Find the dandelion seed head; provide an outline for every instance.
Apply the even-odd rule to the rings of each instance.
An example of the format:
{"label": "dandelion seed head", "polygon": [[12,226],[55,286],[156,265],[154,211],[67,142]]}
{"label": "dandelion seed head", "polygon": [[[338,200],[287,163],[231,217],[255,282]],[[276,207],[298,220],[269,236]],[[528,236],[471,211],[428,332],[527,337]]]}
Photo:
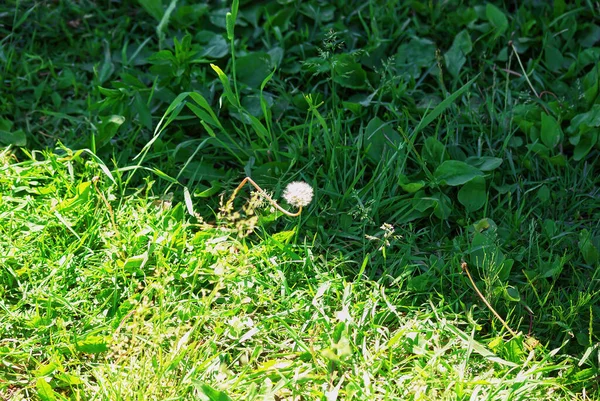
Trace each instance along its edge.
{"label": "dandelion seed head", "polygon": [[283,198],[291,205],[300,208],[308,205],[312,201],[313,195],[313,188],[308,184],[304,182],[291,182],[286,188],[283,194]]}

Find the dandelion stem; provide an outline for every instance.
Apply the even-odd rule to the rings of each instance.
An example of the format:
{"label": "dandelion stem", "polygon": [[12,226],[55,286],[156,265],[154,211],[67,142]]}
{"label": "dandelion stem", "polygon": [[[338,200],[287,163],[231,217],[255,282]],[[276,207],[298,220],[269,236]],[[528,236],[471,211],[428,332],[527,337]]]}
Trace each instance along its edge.
{"label": "dandelion stem", "polygon": [[499,319],[502,324],[510,333],[513,337],[517,337],[519,335],[515,331],[514,332],[495,310],[483,295],[478,288],[475,283],[470,273],[466,262],[462,262],[461,266],[463,270],[467,275],[474,289],[478,295],[495,316]]}
{"label": "dandelion stem", "polygon": [[233,202],[237,194],[246,183],[248,182],[252,185],[258,190],[259,194],[265,198],[278,210],[288,216],[292,217],[296,217],[300,215],[302,211],[302,207],[301,205],[296,213],[292,213],[284,209],[274,200],[257,184],[249,177],[245,177],[238,186],[233,192],[227,204],[229,204]]}

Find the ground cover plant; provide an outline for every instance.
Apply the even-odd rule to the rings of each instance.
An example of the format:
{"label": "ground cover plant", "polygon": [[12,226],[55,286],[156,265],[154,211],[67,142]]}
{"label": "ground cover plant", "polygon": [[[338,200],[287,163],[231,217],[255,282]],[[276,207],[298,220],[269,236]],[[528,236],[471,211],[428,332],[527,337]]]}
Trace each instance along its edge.
{"label": "ground cover plant", "polygon": [[[384,400],[587,400],[600,399],[600,191],[599,187],[600,37],[597,5],[584,1],[566,2],[274,1],[208,2],[143,0],[114,2],[9,0],[0,5],[0,345],[0,398],[15,400]],[[292,182],[305,182],[313,188],[298,196],[292,195]],[[290,213],[283,214],[268,197]]]}

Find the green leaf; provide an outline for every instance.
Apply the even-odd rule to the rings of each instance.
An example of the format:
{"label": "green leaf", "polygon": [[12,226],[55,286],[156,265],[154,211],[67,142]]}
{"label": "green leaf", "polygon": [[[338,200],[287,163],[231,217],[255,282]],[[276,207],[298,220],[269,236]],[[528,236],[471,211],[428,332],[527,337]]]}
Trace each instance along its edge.
{"label": "green leaf", "polygon": [[427,163],[432,169],[438,166],[443,162],[449,158],[447,153],[446,148],[441,142],[434,137],[428,137],[425,141],[421,155],[423,160],[427,162]]}
{"label": "green leaf", "polygon": [[431,290],[432,285],[436,282],[436,278],[432,274],[424,273],[419,275],[409,278],[407,285],[407,289],[412,292],[427,292]]}
{"label": "green leaf", "polygon": [[37,394],[42,401],[54,401],[58,400],[58,395],[52,388],[48,382],[43,378],[38,378],[36,382],[36,386]]}
{"label": "green leaf", "polygon": [[60,363],[57,361],[50,361],[49,363],[40,365],[37,369],[33,371],[33,372],[36,377],[47,376],[51,375],[52,373],[61,367]]}
{"label": "green leaf", "polygon": [[524,350],[524,343],[523,338],[516,337],[512,338],[504,343],[504,350],[503,355],[509,360],[513,362],[520,363],[524,363],[524,357],[526,354]]}
{"label": "green leaf", "polygon": [[566,159],[565,155],[561,154],[557,154],[549,158],[550,163],[556,166],[565,167],[567,163],[567,159]]}
{"label": "green leaf", "polygon": [[587,229],[583,229],[579,235],[579,240],[578,245],[583,257],[585,261],[588,265],[595,265],[600,259],[600,254],[598,250],[592,241],[592,235]]}
{"label": "green leaf", "polygon": [[134,271],[143,267],[148,260],[148,254],[146,251],[142,254],[129,257],[123,262],[119,263],[120,267],[126,272],[130,272]]}
{"label": "green leaf", "polygon": [[66,373],[60,373],[56,375],[55,374],[55,378],[60,381],[69,386],[79,385],[85,383],[77,376]]}
{"label": "green leaf", "polygon": [[76,155],[79,155],[80,153],[84,153],[88,154],[91,158],[95,160],[95,161],[108,178],[116,185],[116,181],[113,176],[111,172],[101,159],[94,153],[91,150],[87,149],[81,149],[76,152]]}
{"label": "green leaf", "polygon": [[478,234],[487,230],[496,230],[497,228],[496,224],[493,220],[486,218],[485,218],[478,221],[473,224],[473,228]]}
{"label": "green leaf", "polygon": [[431,40],[423,38],[413,37],[410,42],[402,44],[398,49],[395,59],[396,63],[396,68],[399,75],[406,75],[412,79],[417,79],[420,77],[422,68],[429,67],[435,63],[435,58],[436,46]]}
{"label": "green leaf", "polygon": [[5,145],[26,146],[27,142],[26,134],[20,129],[15,131],[10,131],[0,130],[0,144]]}
{"label": "green leaf", "polygon": [[133,107],[138,114],[138,119],[147,129],[152,130],[152,115],[150,110],[146,102],[144,101],[139,93],[136,93],[134,99]]}
{"label": "green leaf", "polygon": [[225,178],[225,173],[220,169],[215,168],[213,164],[207,162],[203,162],[195,160],[189,160],[182,168],[177,178],[181,177],[185,178],[194,182],[198,180],[207,180],[205,181],[221,180]]}
{"label": "green leaf", "polygon": [[295,236],[296,230],[294,229],[295,230],[285,231],[279,232],[272,235],[272,239],[276,241],[281,243],[288,244],[290,240]]}
{"label": "green leaf", "polygon": [[449,197],[441,192],[438,193],[431,196],[435,203],[433,212],[435,216],[441,219],[446,220],[450,215],[452,211],[452,203]]}
{"label": "green leaf", "polygon": [[563,269],[565,264],[566,258],[557,256],[551,264],[550,261],[541,264],[539,270],[541,270],[540,277],[545,278],[552,277],[556,279]]}
{"label": "green leaf", "polygon": [[540,201],[543,204],[547,202],[550,198],[551,192],[550,194],[550,190],[547,185],[543,185],[538,189],[537,193],[537,197]]}
{"label": "green leaf", "polygon": [[30,8],[21,16],[17,22],[13,24],[12,29],[13,32],[17,32],[17,29],[23,24],[38,5],[39,4],[35,4]]}
{"label": "green leaf", "polygon": [[171,183],[175,184],[179,184],[179,181],[175,178],[174,178],[163,172],[157,168],[151,168],[150,170],[163,179]]}
{"label": "green leaf", "polygon": [[232,399],[224,392],[217,390],[206,384],[195,380],[191,382],[199,393],[199,397],[200,401],[232,401]]}
{"label": "green leaf", "polygon": [[[248,114],[253,116],[259,118],[264,115],[261,106],[261,100],[260,96],[255,94],[244,96],[241,100],[241,104],[244,110]],[[272,105],[272,97],[268,96],[265,99],[265,106],[267,106],[268,111]]]}
{"label": "green leaf", "polygon": [[90,180],[79,184],[76,189],[76,195],[72,198],[63,201],[57,205],[57,209],[63,211],[70,211],[85,204],[89,199],[91,184]]}
{"label": "green leaf", "polygon": [[507,30],[508,26],[508,22],[506,17],[504,13],[497,7],[491,3],[488,3],[486,7],[486,16],[488,20],[491,24],[496,30],[496,37],[500,36]]}
{"label": "green leaf", "polygon": [[425,182],[421,180],[414,182],[410,182],[407,176],[401,174],[398,178],[398,182],[402,189],[407,192],[410,193],[414,193],[418,191],[425,186]]}
{"label": "green leaf", "polygon": [[412,204],[415,209],[420,212],[425,212],[430,208],[435,207],[436,203],[437,203],[438,199],[434,199],[426,194],[424,190],[416,192],[412,200]]}
{"label": "green leaf", "polygon": [[451,47],[444,56],[446,66],[451,75],[457,77],[459,74],[466,61],[466,57],[472,50],[472,43],[469,32],[465,30],[463,30],[455,36],[453,43]]}
{"label": "green leaf", "polygon": [[158,21],[160,21],[162,17],[164,12],[163,7],[162,0],[137,0],[147,12],[154,18]]}
{"label": "green leaf", "polygon": [[483,173],[478,169],[464,162],[453,160],[448,160],[441,164],[434,172],[434,177],[438,183],[454,186],[465,184],[478,176],[483,176]]}
{"label": "green leaf", "polygon": [[222,84],[224,88],[225,95],[228,101],[234,106],[240,107],[239,102],[234,93],[231,87],[228,77],[224,73],[218,66],[214,64],[210,64],[211,68],[217,73],[218,77]]}
{"label": "green leaf", "polygon": [[275,73],[275,67],[273,71],[268,74],[262,82],[260,88],[260,103],[262,112],[264,117],[267,122],[271,121],[271,114],[270,109],[272,105],[266,99],[263,93],[264,89]]}
{"label": "green leaf", "polygon": [[490,351],[487,347],[480,343],[474,340],[473,336],[467,334],[458,328],[449,323],[443,322],[444,327],[455,333],[459,339],[461,339],[464,343],[464,347],[467,347],[483,357],[487,360],[492,362],[513,368],[520,366],[521,365],[510,361],[505,360],[499,357]]}
{"label": "green leaf", "polygon": [[424,117],[415,129],[412,134],[414,136],[424,128],[434,121],[440,114],[462,95],[479,76],[478,74],[455,92],[449,96],[441,102],[428,114]]}
{"label": "green leaf", "polygon": [[91,149],[96,151],[109,143],[111,139],[115,136],[118,131],[119,127],[126,121],[125,117],[118,115],[113,115],[105,117],[101,117],[101,122],[98,127],[98,132],[95,138],[95,149]]}
{"label": "green leaf", "polygon": [[546,146],[541,143],[537,142],[539,143],[529,144],[525,145],[529,151],[534,154],[537,155],[548,157],[549,155],[549,150]]}
{"label": "green leaf", "polygon": [[98,91],[99,89],[100,94],[108,98],[115,99],[119,99],[123,97],[123,92],[117,89],[113,89],[105,88],[98,86]]}
{"label": "green leaf", "polygon": [[161,50],[154,53],[148,58],[148,61],[154,64],[170,64],[174,66],[177,64],[177,60],[172,51],[168,50]]}
{"label": "green leaf", "polygon": [[542,143],[546,146],[551,149],[558,145],[561,141],[563,137],[563,133],[561,128],[559,124],[554,117],[545,113],[542,113],[541,118],[541,132],[540,134]]}
{"label": "green leaf", "polygon": [[[266,31],[275,28],[279,28],[282,32],[286,32],[290,27],[290,20],[296,13],[295,7],[284,7],[278,6],[278,11],[273,14],[268,14],[266,17],[266,21],[263,25],[263,29]],[[273,3],[271,4],[275,5],[278,3]]]}
{"label": "green leaf", "polygon": [[335,72],[334,81],[344,87],[355,89],[360,89],[366,87],[367,77],[366,73],[360,64],[354,61],[353,57],[348,54],[341,54],[336,57],[334,70]]}
{"label": "green leaf", "polygon": [[519,302],[521,299],[520,295],[517,289],[511,286],[507,286],[509,287],[506,287],[504,293],[504,297],[508,300],[514,302]]}
{"label": "green leaf", "polygon": [[108,350],[107,339],[101,336],[90,336],[82,340],[78,341],[75,345],[75,348],[80,352],[88,353],[93,354],[105,352]]}
{"label": "green leaf", "polygon": [[114,73],[115,67],[112,61],[112,57],[109,43],[104,39],[104,59],[100,67],[100,71],[97,71],[98,83],[102,84]]}
{"label": "green leaf", "polygon": [[543,225],[543,230],[546,236],[550,238],[554,236],[556,234],[557,230],[557,225],[555,221],[550,219],[545,219]]}
{"label": "green leaf", "polygon": [[590,127],[600,127],[600,104],[595,104],[588,112],[579,114],[572,118],[570,126],[567,131],[571,135],[575,134]]}
{"label": "green leaf", "polygon": [[198,55],[203,56],[216,59],[221,58],[228,54],[230,49],[225,38],[221,35],[213,33],[207,43],[203,46],[203,50]]}
{"label": "green leaf", "polygon": [[548,69],[553,72],[556,72],[561,69],[564,63],[564,58],[561,52],[556,48],[552,46],[547,46],[545,49],[545,64]]}
{"label": "green leaf", "polygon": [[503,161],[501,158],[485,156],[479,157],[473,156],[466,159],[465,162],[470,165],[477,168],[482,171],[485,172],[494,170],[500,166]]}
{"label": "green leaf", "polygon": [[26,135],[22,130],[12,131],[13,122],[7,119],[0,118],[0,145],[7,145],[26,146]]}
{"label": "green leaf", "polygon": [[[202,186],[195,190],[194,194],[194,197],[199,197],[204,198],[212,196],[220,191],[222,187],[221,183],[218,181],[210,181],[211,187],[206,187]],[[207,189],[199,190],[199,189],[201,188],[205,188]]]}
{"label": "green leaf", "polygon": [[218,127],[222,129],[223,128],[216,114],[215,114],[207,100],[200,94],[196,92],[192,92],[188,95],[201,107],[205,110],[207,114],[200,115],[196,114],[206,122],[210,124]]}
{"label": "green leaf", "polygon": [[584,98],[589,107],[594,104],[599,92],[600,88],[599,78],[598,74],[600,65],[600,63],[596,65],[596,68],[591,69],[591,71],[584,76],[581,86],[584,90]]}
{"label": "green leaf", "polygon": [[467,182],[458,192],[458,199],[468,212],[473,212],[480,209],[486,202],[487,198],[485,180],[482,176],[475,176],[472,180]]}
{"label": "green leaf", "polygon": [[589,153],[592,148],[596,143],[598,139],[598,132],[594,130],[595,131],[590,131],[582,134],[579,141],[575,147],[573,155],[573,159],[577,161],[581,160]]}
{"label": "green leaf", "polygon": [[505,281],[509,278],[512,268],[514,264],[514,259],[506,259],[503,254],[501,254],[502,258],[499,259],[499,262],[498,277],[501,281]]}
{"label": "green leaf", "polygon": [[399,133],[392,128],[390,123],[385,123],[377,117],[375,117],[370,121],[365,130],[365,138],[363,142],[368,157],[374,162],[379,162],[386,151],[397,151],[401,149],[401,145],[403,141]]}
{"label": "green leaf", "polygon": [[271,73],[273,68],[271,58],[269,54],[264,52],[253,52],[241,57],[236,60],[237,70],[237,76],[238,82],[241,82],[253,88],[258,88],[261,84]]}
{"label": "green leaf", "polygon": [[177,0],[171,0],[170,4],[164,12],[156,28],[156,31],[159,38],[159,43],[162,43],[165,38],[164,30],[165,31],[169,23],[170,17],[172,13],[175,9],[177,4]]}

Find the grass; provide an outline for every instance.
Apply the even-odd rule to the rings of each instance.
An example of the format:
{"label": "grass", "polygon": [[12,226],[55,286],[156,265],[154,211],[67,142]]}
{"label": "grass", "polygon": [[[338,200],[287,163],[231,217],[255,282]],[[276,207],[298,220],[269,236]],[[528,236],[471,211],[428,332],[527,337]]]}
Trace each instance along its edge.
{"label": "grass", "polygon": [[[0,105],[0,241],[0,398],[14,400],[394,400],[599,400],[600,200],[598,169],[598,33],[591,4],[525,3],[519,7],[497,3],[344,2],[196,4],[144,1],[99,6],[91,2],[12,2],[0,6],[0,70],[4,82]],[[274,210],[246,185],[229,208],[222,204],[247,175],[278,200],[289,181],[307,181],[315,190],[315,199],[294,219]]]}
{"label": "grass", "polygon": [[[207,383],[226,390],[232,399],[295,398],[418,399],[460,399],[473,396],[485,399],[577,399],[570,387],[585,384],[594,374],[592,369],[576,369],[577,361],[558,349],[527,351],[522,336],[504,341],[501,332],[480,342],[482,326],[472,319],[482,311],[473,304],[461,314],[462,302],[434,295],[422,305],[405,287],[402,276],[385,283],[348,276],[347,260],[316,255],[309,243],[293,244],[293,232],[261,233],[261,241],[250,242],[237,238],[235,227],[213,226],[191,221],[181,204],[175,205],[143,192],[123,199],[112,211],[104,205],[116,188],[105,179],[99,166],[84,156],[67,152],[36,154],[28,161],[17,163],[6,160],[2,175],[20,185],[2,199],[3,231],[3,261],[2,334],[4,397],[14,399],[44,398],[48,381],[53,389],[49,399],[65,394],[74,399],[190,399],[206,392],[202,386]],[[88,182],[88,194],[76,196],[77,188]],[[69,201],[55,201],[59,193]],[[104,177],[93,185],[93,177]]]}

